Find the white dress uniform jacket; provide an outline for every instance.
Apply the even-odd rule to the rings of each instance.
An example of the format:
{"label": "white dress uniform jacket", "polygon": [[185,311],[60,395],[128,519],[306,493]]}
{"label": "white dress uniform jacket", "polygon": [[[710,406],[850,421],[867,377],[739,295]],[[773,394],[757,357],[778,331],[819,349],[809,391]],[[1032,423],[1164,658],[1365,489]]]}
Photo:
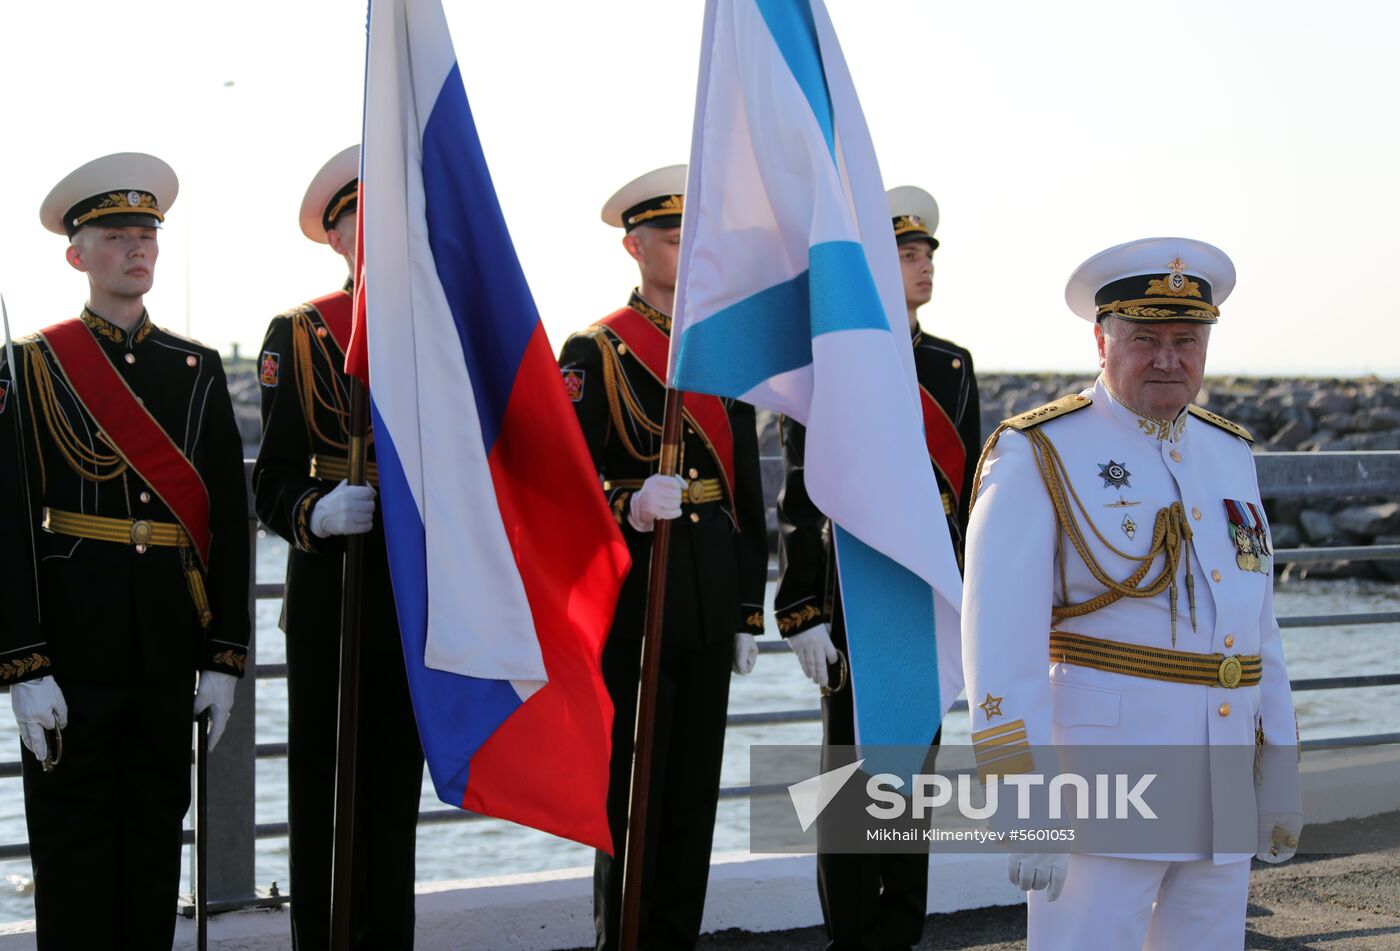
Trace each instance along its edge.
{"label": "white dress uniform jacket", "polygon": [[[1272,595],[1271,551],[1247,431],[1194,406],[1170,422],[1141,417],[1113,398],[1102,378],[1091,388],[1008,421],[984,452],[967,541],[962,640],[974,745],[980,770],[1007,774],[1032,770],[1030,747],[1054,745],[1252,745],[1258,742],[1296,748],[1296,723]],[[1032,429],[1045,434],[1062,464],[1063,495],[1089,551],[1108,577],[1121,583],[1139,566],[1113,550],[1142,558],[1152,547],[1155,515],[1175,502],[1190,533],[1175,572],[1175,642],[1171,588],[1148,598],[1122,598],[1089,613],[1052,621],[1052,607],[1089,601],[1106,591],[1062,531],[1042,473],[1031,438]],[[1051,629],[1124,643],[1201,654],[1262,655],[1262,682],[1234,687],[1171,682],[1057,662],[1048,647]],[[1270,757],[1291,764],[1256,779],[1249,768],[1219,769],[1201,780],[1201,794],[1220,804],[1230,800],[1236,818],[1240,796],[1254,796],[1258,815],[1301,812],[1295,757]],[[1159,553],[1146,571],[1143,588],[1162,572],[1166,559]],[[1249,854],[1214,852],[1215,864],[1245,860]],[[1212,856],[1175,854],[1158,857],[1181,861]],[[1194,588],[1194,627],[1189,599]]]}

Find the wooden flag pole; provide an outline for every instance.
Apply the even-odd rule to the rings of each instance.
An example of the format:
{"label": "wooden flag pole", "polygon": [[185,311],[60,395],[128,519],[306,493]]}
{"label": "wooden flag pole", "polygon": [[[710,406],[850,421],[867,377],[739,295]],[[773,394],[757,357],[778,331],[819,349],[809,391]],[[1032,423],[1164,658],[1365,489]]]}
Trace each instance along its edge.
{"label": "wooden flag pole", "polygon": [[[338,719],[331,896],[331,946],[334,951],[351,951],[352,878],[356,759],[358,724],[361,621],[361,590],[363,571],[363,534],[345,535],[345,557],[342,589]],[[351,485],[365,485],[367,466],[368,397],[366,389],[358,378],[350,376],[349,381],[351,402],[347,483]]]}
{"label": "wooden flag pole", "polygon": [[[626,840],[620,933],[620,951],[636,951],[639,932],[646,831],[653,745],[657,682],[660,664],[667,569],[672,522],[658,519],[654,524],[649,572],[647,608],[642,646],[642,657],[635,726],[633,762],[630,787],[628,832]],[[667,387],[666,393],[658,474],[674,477],[678,470],[683,392]]]}

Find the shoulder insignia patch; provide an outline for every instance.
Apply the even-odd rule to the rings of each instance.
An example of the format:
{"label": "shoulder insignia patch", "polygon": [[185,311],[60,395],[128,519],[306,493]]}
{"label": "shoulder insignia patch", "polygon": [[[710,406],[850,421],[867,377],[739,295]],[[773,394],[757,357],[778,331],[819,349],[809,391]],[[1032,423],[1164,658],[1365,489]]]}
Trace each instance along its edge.
{"label": "shoulder insignia patch", "polygon": [[1090,398],[1076,394],[1066,396],[1004,421],[1004,425],[1019,431],[1026,431],[1050,420],[1090,406],[1093,402]]}
{"label": "shoulder insignia patch", "polygon": [[583,397],[585,377],[585,371],[580,369],[561,369],[562,378],[566,395],[573,402],[578,403]]}
{"label": "shoulder insignia patch", "polygon": [[1249,430],[1244,427],[1225,418],[1191,403],[1188,407],[1188,412],[1193,416],[1224,430],[1250,443],[1255,440]]}
{"label": "shoulder insignia patch", "polygon": [[271,351],[263,351],[260,362],[259,380],[262,385],[268,387],[278,386],[280,357],[278,353]]}

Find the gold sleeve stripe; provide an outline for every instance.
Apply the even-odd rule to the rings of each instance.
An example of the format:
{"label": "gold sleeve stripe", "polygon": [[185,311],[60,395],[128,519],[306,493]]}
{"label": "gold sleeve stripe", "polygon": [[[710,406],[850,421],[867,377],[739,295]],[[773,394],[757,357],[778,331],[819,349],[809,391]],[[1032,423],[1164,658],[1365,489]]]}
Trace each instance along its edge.
{"label": "gold sleeve stripe", "polygon": [[1023,730],[1016,733],[979,742],[975,745],[980,760],[983,751],[991,752],[1012,746],[1018,743],[1025,743],[1027,739],[1027,733]]}
{"label": "gold sleeve stripe", "polygon": [[1006,776],[1032,772],[1034,768],[1033,758],[1028,751],[1016,757],[998,762],[995,766],[979,766],[978,774],[979,782],[985,784],[990,776]]}
{"label": "gold sleeve stripe", "polygon": [[1014,732],[1025,733],[1025,726],[1023,718],[979,731],[973,732],[970,736],[974,743],[980,743],[985,740]]}
{"label": "gold sleeve stripe", "polygon": [[979,769],[990,769],[994,765],[1030,755],[1030,747],[1028,743],[1024,741],[1002,750],[998,750],[988,755],[982,755],[983,751],[978,750],[977,760]]}

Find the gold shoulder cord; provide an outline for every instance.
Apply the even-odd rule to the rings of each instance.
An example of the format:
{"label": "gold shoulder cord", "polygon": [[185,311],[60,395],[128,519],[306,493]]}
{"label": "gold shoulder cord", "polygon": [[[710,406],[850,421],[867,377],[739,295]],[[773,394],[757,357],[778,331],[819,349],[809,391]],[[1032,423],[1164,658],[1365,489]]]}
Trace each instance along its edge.
{"label": "gold shoulder cord", "polygon": [[[315,437],[334,448],[348,451],[348,439],[345,435],[348,428],[349,412],[345,396],[333,380],[331,386],[325,388],[329,394],[329,401],[316,385],[312,355],[312,345],[317,348],[329,367],[334,371],[335,363],[323,339],[312,331],[310,316],[304,312],[292,314],[293,340],[293,354],[298,393],[307,427]],[[317,424],[316,406],[326,408],[339,422],[339,436],[334,438],[324,433]]]}
{"label": "gold shoulder cord", "polygon": [[620,388],[618,381],[620,357],[605,334],[599,331],[592,335],[601,353],[604,385],[614,428],[617,432],[625,450],[636,460],[647,463],[653,463],[659,461],[660,453],[646,454],[638,450],[628,435],[626,423],[622,415],[622,403],[626,403],[627,409],[633,421],[651,434],[658,436],[662,433],[662,426],[651,421],[625,380]]}
{"label": "gold shoulder cord", "polygon": [[[39,345],[24,347],[29,389],[40,412],[30,414],[36,448],[41,445],[37,418],[42,415],[55,446],[72,470],[83,479],[92,482],[105,482],[121,476],[127,469],[127,465],[116,452],[109,454],[94,450],[78,435],[58,404],[51,371]],[[42,452],[37,452],[41,492],[46,488],[46,474]],[[111,447],[105,434],[99,430],[95,438],[104,445]]]}
{"label": "gold shoulder cord", "polygon": [[[1196,606],[1188,543],[1193,535],[1181,502],[1175,502],[1159,510],[1154,519],[1152,543],[1145,556],[1136,556],[1119,550],[1098,530],[1070,481],[1062,459],[1048,437],[1038,429],[1023,430],[1030,443],[1044,484],[1052,502],[1061,534],[1067,538],[1095,579],[1108,590],[1084,602],[1053,607],[1052,620],[1088,615],[1122,598],[1149,598],[1169,589],[1171,604],[1171,640],[1175,647],[1178,592],[1176,574],[1183,561],[1192,629],[1196,629]],[[1121,582],[1110,577],[1091,551],[1069,504],[1070,499],[1101,544],[1126,561],[1138,563],[1138,567]],[[980,493],[983,463],[1007,425],[1003,424],[988,439],[976,469],[970,504],[974,504]],[[1065,545],[1059,545],[1056,556],[1062,597],[1068,601],[1065,569]],[[1144,587],[1139,587],[1159,553],[1166,559],[1162,571]]]}

